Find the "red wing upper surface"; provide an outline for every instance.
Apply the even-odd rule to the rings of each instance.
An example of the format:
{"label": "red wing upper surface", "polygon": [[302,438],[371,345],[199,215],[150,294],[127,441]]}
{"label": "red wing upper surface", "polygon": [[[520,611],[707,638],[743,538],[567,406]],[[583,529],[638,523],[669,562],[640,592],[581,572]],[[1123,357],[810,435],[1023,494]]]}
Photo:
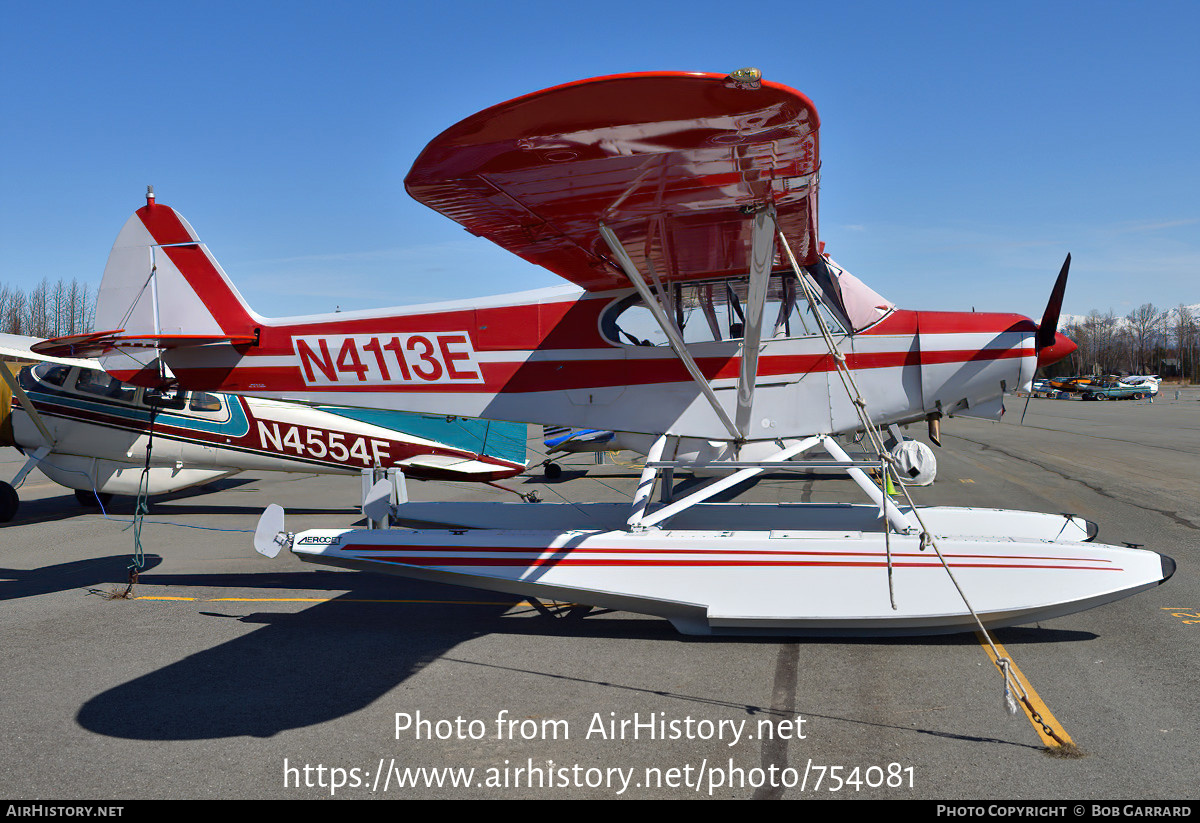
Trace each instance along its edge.
{"label": "red wing upper surface", "polygon": [[449,128],[424,148],[405,181],[411,196],[512,252],[591,291],[628,286],[597,231],[601,221],[615,231],[641,272],[651,263],[660,279],[682,281],[745,274],[749,266],[750,211],[773,202],[780,226],[802,264],[815,260],[819,120],[811,102],[793,89],[763,81],[753,89],[714,74],[654,73],[603,77],[551,88],[489,108]]}

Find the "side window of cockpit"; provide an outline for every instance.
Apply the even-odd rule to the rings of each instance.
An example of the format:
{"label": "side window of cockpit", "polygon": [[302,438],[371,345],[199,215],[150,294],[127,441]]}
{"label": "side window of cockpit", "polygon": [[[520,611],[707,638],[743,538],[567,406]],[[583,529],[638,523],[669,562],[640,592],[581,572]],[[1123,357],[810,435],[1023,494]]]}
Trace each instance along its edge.
{"label": "side window of cockpit", "polygon": [[95,395],[123,402],[133,402],[136,392],[136,388],[122,383],[112,378],[107,374],[101,371],[90,369],[81,369],[75,383],[74,388],[77,392]]}
{"label": "side window of cockpit", "polygon": [[[667,337],[650,309],[637,294],[624,298],[608,308],[601,319],[601,331],[607,339],[622,346],[651,347],[664,347],[669,345]],[[660,307],[685,343],[708,342],[727,338],[725,334],[713,330],[711,303],[705,309],[701,309],[694,294],[695,288],[672,288],[670,298]]]}
{"label": "side window of cockpit", "polygon": [[[823,302],[817,301],[815,307],[802,297],[795,304],[794,310],[790,315],[787,321],[793,335],[814,336],[820,333],[820,324],[817,319],[818,313],[825,327],[834,335],[845,334],[844,324],[830,308]],[[797,326],[801,327],[799,331],[795,330]]]}
{"label": "side window of cockpit", "polygon": [[[735,278],[726,280],[672,285],[665,300],[660,301],[664,313],[686,344],[738,340],[744,338],[747,322],[749,278]],[[820,334],[816,313],[833,334],[841,333],[844,327],[822,301],[820,291],[810,284],[809,292],[816,302],[816,308],[810,305],[805,292],[793,274],[787,272],[773,274],[768,282],[759,334],[762,340],[816,336]],[[610,306],[600,320],[602,331],[611,342],[626,346],[666,346],[666,337],[650,310],[638,295],[631,295]]]}
{"label": "side window of cockpit", "polygon": [[621,345],[647,347],[666,344],[666,338],[650,310],[638,296],[634,295],[621,301],[610,309],[602,319],[602,328],[607,338]]}
{"label": "side window of cockpit", "polygon": [[143,395],[143,401],[146,405],[161,409],[176,410],[181,410],[185,408],[187,397],[186,392],[175,389],[160,390],[156,389],[146,389]]}
{"label": "side window of cockpit", "polygon": [[218,412],[222,410],[222,404],[219,396],[204,392],[192,392],[188,406],[189,410],[197,412]]}
{"label": "side window of cockpit", "polygon": [[64,386],[71,368],[65,365],[43,362],[34,367],[33,372],[34,376],[40,381],[58,386]]}

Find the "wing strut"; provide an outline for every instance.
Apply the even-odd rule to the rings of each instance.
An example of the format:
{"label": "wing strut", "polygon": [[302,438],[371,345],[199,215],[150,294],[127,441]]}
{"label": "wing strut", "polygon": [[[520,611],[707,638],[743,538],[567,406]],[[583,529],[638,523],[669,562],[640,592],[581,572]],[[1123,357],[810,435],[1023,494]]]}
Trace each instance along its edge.
{"label": "wing strut", "polygon": [[[627,523],[630,528],[637,530],[655,526],[686,509],[749,480],[767,470],[808,471],[826,469],[843,469],[879,508],[881,517],[886,517],[890,527],[901,533],[913,533],[919,530],[914,520],[907,515],[865,474],[864,469],[887,470],[888,464],[884,458],[873,460],[854,460],[829,435],[819,434],[785,445],[779,441],[780,450],[759,461],[722,461],[702,464],[661,459],[670,438],[665,435],[659,437],[649,451],[635,496],[633,509]],[[708,468],[735,472],[729,476],[714,481],[684,497],[647,515],[648,507],[658,472],[678,468],[696,469],[699,465]],[[831,460],[795,461],[791,459],[819,445],[831,456]]]}
{"label": "wing strut", "polygon": [[687,370],[710,404],[720,420],[735,441],[742,441],[744,437],[722,406],[696,363],[687,350],[678,331],[664,312],[661,305],[630,258],[621,242],[611,230],[601,222],[598,227],[600,234],[630,281],[635,287],[667,338],[670,346]]}
{"label": "wing strut", "polygon": [[0,374],[8,385],[13,395],[17,397],[23,409],[35,425],[45,441],[44,445],[38,447],[28,454],[26,462],[13,478],[10,485],[15,488],[20,486],[26,477],[38,463],[56,447],[56,440],[51,434],[34,404],[22,388],[16,376],[12,374],[4,364],[0,362]]}
{"label": "wing strut", "polygon": [[776,226],[774,208],[765,208],[754,214],[751,244],[752,253],[749,284],[745,312],[741,365],[737,394],[736,424],[744,440],[749,434],[765,305],[771,266],[774,255]]}
{"label": "wing strut", "polygon": [[[744,468],[726,477],[710,483],[688,496],[672,503],[647,516],[644,508],[635,512],[635,516],[630,518],[629,525],[643,528],[655,525],[678,513],[719,493],[742,483],[756,476],[764,471],[767,464],[785,462],[821,443],[821,436],[814,436],[794,444],[760,461],[762,465]],[[675,465],[665,466],[659,464],[659,458],[648,455],[646,459],[646,471],[656,471],[661,468],[669,468]]]}
{"label": "wing strut", "polygon": [[28,415],[44,439],[47,447],[47,452],[56,446],[56,440],[51,434],[34,405],[21,386],[16,376],[11,373],[8,368],[0,363],[0,375],[8,385],[13,395],[17,397],[23,409]]}
{"label": "wing strut", "polygon": [[635,491],[632,510],[627,522],[630,527],[637,528],[641,526],[644,515],[651,500],[655,484],[657,480],[658,468],[650,464],[661,460],[669,438],[664,433],[656,439],[647,454],[646,463]]}

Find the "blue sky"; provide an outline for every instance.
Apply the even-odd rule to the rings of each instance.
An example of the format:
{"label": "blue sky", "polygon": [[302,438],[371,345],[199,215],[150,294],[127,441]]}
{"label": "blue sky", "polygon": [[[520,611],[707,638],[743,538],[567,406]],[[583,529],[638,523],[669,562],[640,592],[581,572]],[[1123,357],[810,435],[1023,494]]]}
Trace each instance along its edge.
{"label": "blue sky", "polygon": [[273,315],[406,304],[556,285],[557,278],[475,237],[405,195],[402,179],[425,142],[462,117],[513,96],[584,77],[640,70],[728,71],[748,64],[810,96],[822,118],[821,237],[837,261],[904,308],[1016,311],[1039,317],[1065,253],[1074,255],[1064,312],[1200,303],[1200,59],[1196,58],[1200,3],[980,3],[762,2],[452,3],[62,3],[0,2],[0,281],[28,288],[45,276],[98,283],[111,243],[152,182],[159,198],[189,219],[256,310]]}

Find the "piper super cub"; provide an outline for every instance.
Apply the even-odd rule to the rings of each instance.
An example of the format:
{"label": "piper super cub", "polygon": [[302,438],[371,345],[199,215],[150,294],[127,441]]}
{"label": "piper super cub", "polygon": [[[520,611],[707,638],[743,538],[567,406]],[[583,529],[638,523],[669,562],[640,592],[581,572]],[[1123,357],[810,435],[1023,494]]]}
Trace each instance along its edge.
{"label": "piper super cub", "polygon": [[[107,370],[124,381],[339,403],[607,430],[641,436],[648,461],[631,504],[389,504],[381,493],[367,502],[395,518],[446,524],[450,528],[285,531],[278,506],[265,513],[255,545],[267,553],[287,547],[303,560],[660,615],[686,633],[930,633],[1025,623],[1088,608],[1157,585],[1172,574],[1174,562],[1153,552],[1092,544],[1093,526],[1070,515],[894,504],[864,470],[895,471],[880,445],[873,460],[851,460],[833,436],[862,431],[874,444],[880,426],[960,415],[998,418],[1005,392],[1029,386],[1038,364],[1055,361],[1074,346],[1055,331],[1068,269],[1065,264],[1040,324],[1015,314],[924,312],[899,309],[825,256],[817,236],[818,116],[807,97],[747,69],[729,74],[650,73],[602,77],[547,89],[487,109],[443,131],[419,156],[405,182],[410,195],[480,235],[568,280],[572,285],[526,293],[405,308],[275,319],[252,312],[187,221],[151,199],[128,221],[114,245],[100,292],[97,323],[114,331],[59,341],[54,349],[100,352]],[[861,505],[773,505],[703,502],[767,469],[805,470],[845,469],[872,501]],[[653,503],[654,485],[678,469],[727,473],[678,501]],[[827,459],[795,459],[818,448]]]}

